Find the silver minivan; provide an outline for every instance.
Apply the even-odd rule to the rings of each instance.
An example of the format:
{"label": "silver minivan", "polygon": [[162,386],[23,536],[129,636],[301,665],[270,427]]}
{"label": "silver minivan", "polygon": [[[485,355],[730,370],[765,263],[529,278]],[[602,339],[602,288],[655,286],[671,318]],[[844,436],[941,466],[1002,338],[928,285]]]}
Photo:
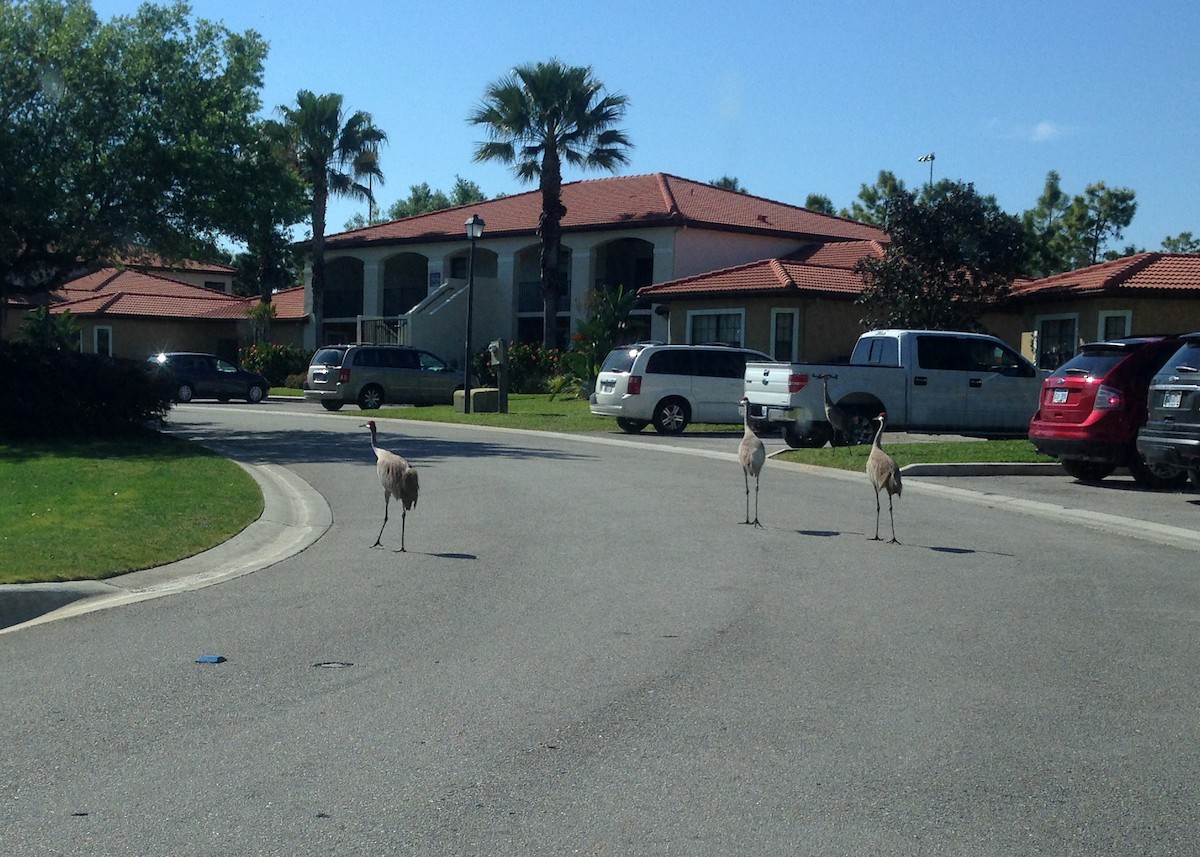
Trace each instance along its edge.
{"label": "silver minivan", "polygon": [[771,361],[770,357],[760,351],[723,345],[670,345],[641,343],[613,349],[603,362],[590,403],[591,414],[615,417],[619,428],[633,434],[652,424],[660,434],[679,434],[691,422],[729,424],[743,422],[739,405],[744,392],[744,374],[747,361]]}
{"label": "silver minivan", "polygon": [[348,402],[355,402],[363,410],[377,409],[384,404],[452,404],[454,391],[462,388],[462,373],[453,369],[433,353],[407,346],[363,344],[325,346],[317,351],[310,362],[304,396],[306,401],[319,401],[326,410],[336,411]]}

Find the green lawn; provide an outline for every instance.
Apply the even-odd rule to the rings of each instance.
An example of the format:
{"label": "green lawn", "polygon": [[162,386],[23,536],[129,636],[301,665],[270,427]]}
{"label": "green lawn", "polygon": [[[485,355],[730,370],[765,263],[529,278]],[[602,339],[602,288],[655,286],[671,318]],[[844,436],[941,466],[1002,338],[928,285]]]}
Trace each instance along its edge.
{"label": "green lawn", "polygon": [[[191,556],[233,536],[262,514],[262,496],[255,482],[239,466],[196,445],[165,435],[145,434],[134,439],[86,442],[0,443],[0,583],[103,578]],[[458,414],[450,406],[390,407],[367,413],[350,404],[338,413],[361,422],[369,417],[458,423],[560,432],[616,432],[614,420],[590,415],[587,402],[536,395],[510,395],[508,413]],[[1037,455],[1029,441],[928,442],[888,445],[888,450],[902,466],[917,462],[1050,461]],[[787,450],[779,455],[785,460],[862,471],[870,447]],[[740,432],[741,424],[690,426],[687,433]],[[272,390],[272,395],[300,395],[302,391]]]}
{"label": "green lawn", "polygon": [[114,440],[0,443],[0,508],[4,523],[0,533],[0,584],[103,578],[188,557],[230,538],[261,515],[264,501],[256,482],[239,466],[199,446],[168,436],[149,433],[134,438]]}

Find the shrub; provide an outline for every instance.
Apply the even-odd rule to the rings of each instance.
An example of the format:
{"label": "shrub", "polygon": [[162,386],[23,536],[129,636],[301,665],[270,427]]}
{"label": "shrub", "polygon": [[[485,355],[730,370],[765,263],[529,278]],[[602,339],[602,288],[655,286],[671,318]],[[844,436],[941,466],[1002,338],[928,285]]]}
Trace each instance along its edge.
{"label": "shrub", "polygon": [[161,419],[170,408],[172,386],[143,362],[118,359],[63,350],[44,349],[20,343],[0,342],[0,377],[6,378],[5,401],[0,410],[0,436],[9,439],[74,436],[108,436],[140,429],[147,421]]}
{"label": "shrub", "polygon": [[307,381],[307,372],[288,375],[285,380],[284,386],[293,389],[306,389]]}
{"label": "shrub", "polygon": [[295,346],[267,343],[260,343],[240,348],[239,353],[239,361],[245,369],[264,375],[272,386],[291,386],[286,383],[288,376],[305,373],[314,353]]}

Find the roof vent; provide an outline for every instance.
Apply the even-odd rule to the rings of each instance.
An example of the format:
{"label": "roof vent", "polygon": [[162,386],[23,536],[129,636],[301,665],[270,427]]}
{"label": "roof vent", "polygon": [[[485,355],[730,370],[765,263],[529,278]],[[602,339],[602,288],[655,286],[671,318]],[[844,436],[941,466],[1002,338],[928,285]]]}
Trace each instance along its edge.
{"label": "roof vent", "polygon": [[768,223],[768,219],[767,215],[763,214],[757,215],[757,220],[762,223]]}

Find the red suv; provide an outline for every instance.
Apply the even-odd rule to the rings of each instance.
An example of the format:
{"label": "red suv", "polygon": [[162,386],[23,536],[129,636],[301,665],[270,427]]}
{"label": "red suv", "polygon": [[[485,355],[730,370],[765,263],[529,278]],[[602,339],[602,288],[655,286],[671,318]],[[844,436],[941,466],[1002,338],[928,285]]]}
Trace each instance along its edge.
{"label": "red suv", "polygon": [[1040,453],[1057,457],[1066,473],[1082,482],[1100,481],[1121,466],[1127,467],[1135,480],[1144,487],[1156,489],[1180,487],[1187,479],[1186,472],[1164,463],[1148,463],[1135,447],[1138,430],[1147,421],[1147,391],[1154,374],[1181,345],[1178,336],[1147,336],[1084,344],[1071,359],[1044,381],[1038,410],[1030,423],[1029,438]]}

